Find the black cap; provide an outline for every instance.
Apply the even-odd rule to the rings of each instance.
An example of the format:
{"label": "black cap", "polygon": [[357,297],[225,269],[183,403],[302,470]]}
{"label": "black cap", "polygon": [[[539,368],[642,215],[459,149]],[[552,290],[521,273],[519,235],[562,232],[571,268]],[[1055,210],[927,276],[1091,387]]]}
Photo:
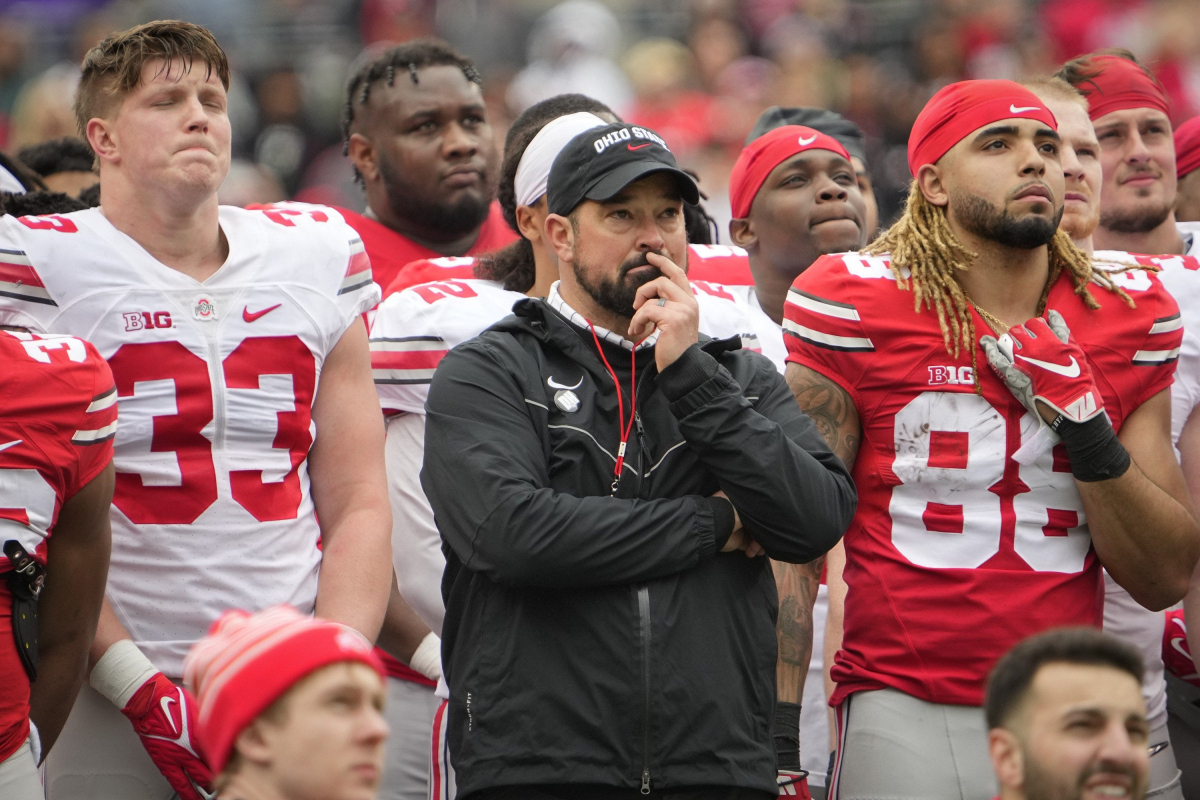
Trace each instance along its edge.
{"label": "black cap", "polygon": [[866,165],[864,132],[856,124],[837,113],[821,108],[787,107],[773,106],[763,112],[745,141],[746,145],[768,132],[777,128],[788,125],[802,125],[833,137],[842,144],[850,155],[856,157]]}
{"label": "black cap", "polygon": [[572,139],[555,158],[547,180],[547,208],[550,213],[567,215],[586,199],[602,201],[613,197],[630,184],[652,173],[667,172],[675,178],[684,200],[694,206],[700,199],[695,180],[680,168],[661,137],[649,129],[624,123],[617,123],[586,131]]}

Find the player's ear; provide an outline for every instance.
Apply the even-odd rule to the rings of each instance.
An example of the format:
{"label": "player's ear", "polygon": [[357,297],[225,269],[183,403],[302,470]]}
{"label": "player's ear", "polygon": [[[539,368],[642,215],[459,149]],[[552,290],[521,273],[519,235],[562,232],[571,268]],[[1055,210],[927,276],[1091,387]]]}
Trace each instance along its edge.
{"label": "player's ear", "polygon": [[264,720],[256,719],[244,728],[236,737],[234,752],[246,761],[260,765],[269,763],[273,754],[273,750],[270,738],[264,728]]}
{"label": "player's ear", "polygon": [[[532,242],[537,241],[543,237],[543,231],[538,224],[537,213],[533,207],[518,204],[515,209],[515,213],[518,230],[523,237]],[[544,205],[545,201],[544,196],[537,202]]]}
{"label": "player's ear", "polygon": [[88,121],[85,132],[88,142],[96,156],[97,162],[106,162],[114,163],[119,161],[119,147],[109,121],[97,117]]}
{"label": "player's ear", "polygon": [[731,240],[734,244],[750,252],[754,251],[757,247],[757,236],[754,225],[750,219],[732,219],[729,224],[729,232]]}
{"label": "player's ear", "polygon": [[988,732],[988,748],[994,771],[1001,786],[1015,789],[1023,786],[1024,780],[1023,758],[1019,742],[1015,734],[1003,728],[994,728]]}
{"label": "player's ear", "polygon": [[948,205],[949,201],[948,190],[944,182],[943,170],[937,164],[927,164],[920,167],[914,179],[915,189],[921,191],[928,202],[935,206],[944,207]]}
{"label": "player's ear", "polygon": [[552,213],[547,216],[544,226],[546,240],[553,249],[560,263],[568,264],[573,263],[574,242],[574,231],[570,218]]}
{"label": "player's ear", "polygon": [[359,133],[352,133],[349,137],[347,143],[347,155],[363,177],[365,183],[375,180],[379,173],[377,152],[372,143],[368,138]]}

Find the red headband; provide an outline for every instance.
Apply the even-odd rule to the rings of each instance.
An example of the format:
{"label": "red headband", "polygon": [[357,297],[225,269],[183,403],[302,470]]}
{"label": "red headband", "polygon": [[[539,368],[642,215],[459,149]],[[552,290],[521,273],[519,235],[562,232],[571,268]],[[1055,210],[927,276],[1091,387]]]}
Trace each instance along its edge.
{"label": "red headband", "polygon": [[1177,177],[1181,178],[1200,167],[1200,117],[1192,117],[1174,130],[1174,141],[1176,156]]}
{"label": "red headband", "polygon": [[773,169],[796,154],[810,150],[827,150],[850,160],[847,150],[834,138],[811,128],[797,125],[787,125],[775,129],[756,139],[743,149],[731,172],[729,192],[733,219],[745,219],[749,214],[752,202]]}
{"label": "red headband", "polygon": [[195,693],[199,706],[197,734],[203,755],[214,774],[219,773],[230,759],[238,734],[298,681],[321,667],[340,662],[359,662],[371,667],[386,679],[383,666],[363,637],[342,625],[309,617],[284,604],[251,615],[243,611],[227,611],[214,623],[206,637],[193,646],[184,663],[184,683]]}
{"label": "red headband", "polygon": [[935,163],[955,145],[976,129],[1001,120],[1019,118],[1039,120],[1052,129],[1057,129],[1056,119],[1042,101],[1030,90],[1013,81],[1003,80],[970,80],[950,84],[935,94],[918,115],[910,134],[908,146],[908,160],[911,173],[915,177],[921,166]]}
{"label": "red headband", "polygon": [[1075,87],[1089,100],[1089,116],[1093,120],[1115,111],[1136,108],[1155,108],[1169,115],[1169,101],[1161,85],[1140,66],[1126,58],[1110,55],[1098,55],[1088,59],[1085,67],[1091,74]]}

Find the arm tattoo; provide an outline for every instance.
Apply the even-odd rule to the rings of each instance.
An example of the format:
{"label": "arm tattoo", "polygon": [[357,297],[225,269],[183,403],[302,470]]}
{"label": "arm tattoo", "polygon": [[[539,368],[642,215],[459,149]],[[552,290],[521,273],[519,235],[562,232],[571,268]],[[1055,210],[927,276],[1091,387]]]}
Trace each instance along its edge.
{"label": "arm tattoo", "polygon": [[773,562],[779,597],[779,612],[777,623],[778,660],[777,665],[777,688],[780,701],[800,703],[806,676],[812,654],[813,640],[813,610],[824,560],[823,556],[806,564],[789,564]]}
{"label": "arm tattoo", "polygon": [[811,418],[833,452],[841,459],[848,469],[853,469],[860,442],[860,430],[857,412],[847,392],[835,383],[813,370],[790,363],[786,373],[786,380],[802,410]]}

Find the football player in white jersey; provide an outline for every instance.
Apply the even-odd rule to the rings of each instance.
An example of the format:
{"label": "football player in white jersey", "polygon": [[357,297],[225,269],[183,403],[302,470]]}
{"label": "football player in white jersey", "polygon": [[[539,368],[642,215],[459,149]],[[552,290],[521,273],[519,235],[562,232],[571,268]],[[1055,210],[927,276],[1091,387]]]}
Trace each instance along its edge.
{"label": "football player in white jersey", "polygon": [[379,299],[361,242],[335,211],[318,209],[255,212],[217,205],[216,193],[230,166],[230,123],[226,112],[227,60],[209,32],[187,22],[154,22],[111,35],[86,55],[76,99],[77,120],[98,158],[102,206],[73,214],[0,219],[0,324],[87,337],[108,360],[117,385],[120,419],[115,441],[116,486],[112,511],[113,549],[106,602],[91,655],[90,686],[82,691],[45,770],[48,798],[200,799],[208,777],[193,745],[194,711],[190,697],[178,686],[184,654],[226,608],[257,610],[283,602],[350,626],[372,641],[379,631],[390,587],[390,522],[379,424],[362,313]]}

